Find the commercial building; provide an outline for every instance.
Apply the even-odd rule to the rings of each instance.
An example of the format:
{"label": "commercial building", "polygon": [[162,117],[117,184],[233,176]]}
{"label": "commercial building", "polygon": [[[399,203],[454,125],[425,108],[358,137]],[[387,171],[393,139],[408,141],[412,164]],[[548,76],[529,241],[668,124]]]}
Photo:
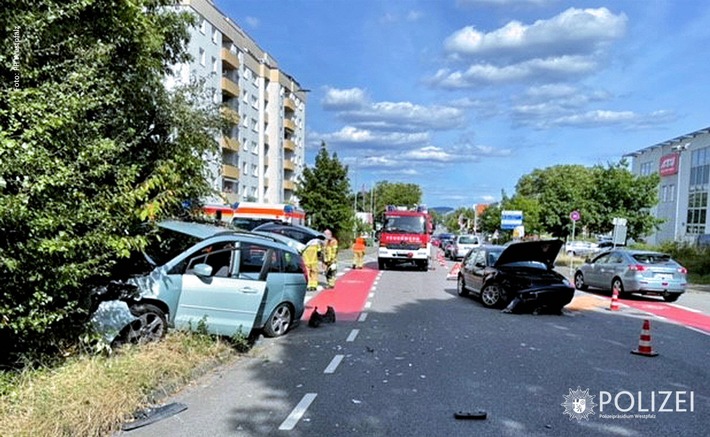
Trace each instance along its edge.
{"label": "commercial building", "polygon": [[710,127],[709,127],[644,148],[624,156],[632,158],[631,167],[633,173],[637,175],[647,175],[657,172],[661,178],[659,186],[659,204],[651,210],[654,216],[664,221],[659,230],[646,240],[653,245],[668,241],[681,241],[694,244],[700,235],[710,234],[710,225],[708,209],[708,194],[710,190]]}
{"label": "commercial building", "polygon": [[213,186],[227,204],[247,200],[274,203],[298,203],[294,192],[296,182],[303,170],[305,158],[305,129],[306,93],[295,79],[280,69],[278,63],[239,27],[233,20],[222,13],[210,0],[183,0],[181,6],[197,16],[198,25],[190,30],[191,36],[187,51],[192,55],[192,62],[174,66],[174,75],[166,80],[168,87],[178,83],[188,83],[194,79],[204,80],[207,89],[212,91],[212,99],[225,111],[238,118],[239,122],[228,135],[220,138],[221,151],[217,156],[205,157],[212,177]]}

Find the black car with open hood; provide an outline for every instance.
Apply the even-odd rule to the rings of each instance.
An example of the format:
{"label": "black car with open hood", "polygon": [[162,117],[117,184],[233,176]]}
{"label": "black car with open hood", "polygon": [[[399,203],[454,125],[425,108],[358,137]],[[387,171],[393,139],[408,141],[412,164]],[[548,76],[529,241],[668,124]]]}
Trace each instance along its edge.
{"label": "black car with open hood", "polygon": [[509,312],[530,308],[546,307],[553,312],[558,312],[573,299],[575,289],[568,279],[554,270],[554,262],[563,245],[562,240],[540,240],[512,243],[506,246],[484,246],[471,250],[462,261],[461,268],[457,278],[457,292],[461,297],[472,293],[480,297],[482,303],[488,307],[505,307]]}

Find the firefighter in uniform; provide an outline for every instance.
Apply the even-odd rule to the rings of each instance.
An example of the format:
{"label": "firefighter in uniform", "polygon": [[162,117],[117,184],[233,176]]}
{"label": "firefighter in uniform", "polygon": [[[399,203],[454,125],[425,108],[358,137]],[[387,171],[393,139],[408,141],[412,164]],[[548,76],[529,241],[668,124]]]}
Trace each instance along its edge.
{"label": "firefighter in uniform", "polygon": [[337,268],[337,263],[338,241],[332,236],[332,232],[327,228],[324,232],[326,239],[324,245],[323,261],[325,265],[325,274],[327,282],[327,286],[331,288],[335,287]]}
{"label": "firefighter in uniform", "polygon": [[364,238],[358,237],[352,247],[354,257],[353,266],[354,269],[362,269],[363,267],[364,258],[366,247]]}
{"label": "firefighter in uniform", "polygon": [[307,270],[308,276],[307,291],[314,291],[317,289],[320,270],[319,270],[322,241],[319,239],[312,239],[307,244],[302,253],[303,260]]}

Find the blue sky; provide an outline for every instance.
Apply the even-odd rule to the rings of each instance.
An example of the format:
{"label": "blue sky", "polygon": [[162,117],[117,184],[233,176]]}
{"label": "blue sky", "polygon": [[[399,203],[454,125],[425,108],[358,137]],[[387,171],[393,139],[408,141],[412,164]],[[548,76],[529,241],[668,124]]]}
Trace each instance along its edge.
{"label": "blue sky", "polygon": [[419,184],[427,205],[460,207],[500,200],[502,190],[511,195],[519,178],[535,169],[561,164],[592,165],[618,161],[623,154],[710,126],[707,115],[710,102],[710,3],[704,0],[621,0],[607,1],[509,0],[216,0],[216,5],[228,15],[305,88],[310,90],[306,114],[307,164],[311,165],[322,140],[349,167],[352,186],[359,189],[383,180]]}

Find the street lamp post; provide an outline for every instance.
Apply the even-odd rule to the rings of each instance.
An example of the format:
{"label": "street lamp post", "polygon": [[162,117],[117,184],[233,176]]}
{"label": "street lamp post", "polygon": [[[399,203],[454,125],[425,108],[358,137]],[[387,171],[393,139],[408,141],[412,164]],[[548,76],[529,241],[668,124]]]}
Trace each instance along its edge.
{"label": "street lamp post", "polygon": [[672,149],[678,153],[678,164],[676,195],[676,207],[674,223],[674,241],[678,241],[680,236],[679,227],[680,206],[681,184],[681,178],[682,170],[681,159],[683,152],[689,147],[690,143],[685,143],[685,144],[673,146]]}

